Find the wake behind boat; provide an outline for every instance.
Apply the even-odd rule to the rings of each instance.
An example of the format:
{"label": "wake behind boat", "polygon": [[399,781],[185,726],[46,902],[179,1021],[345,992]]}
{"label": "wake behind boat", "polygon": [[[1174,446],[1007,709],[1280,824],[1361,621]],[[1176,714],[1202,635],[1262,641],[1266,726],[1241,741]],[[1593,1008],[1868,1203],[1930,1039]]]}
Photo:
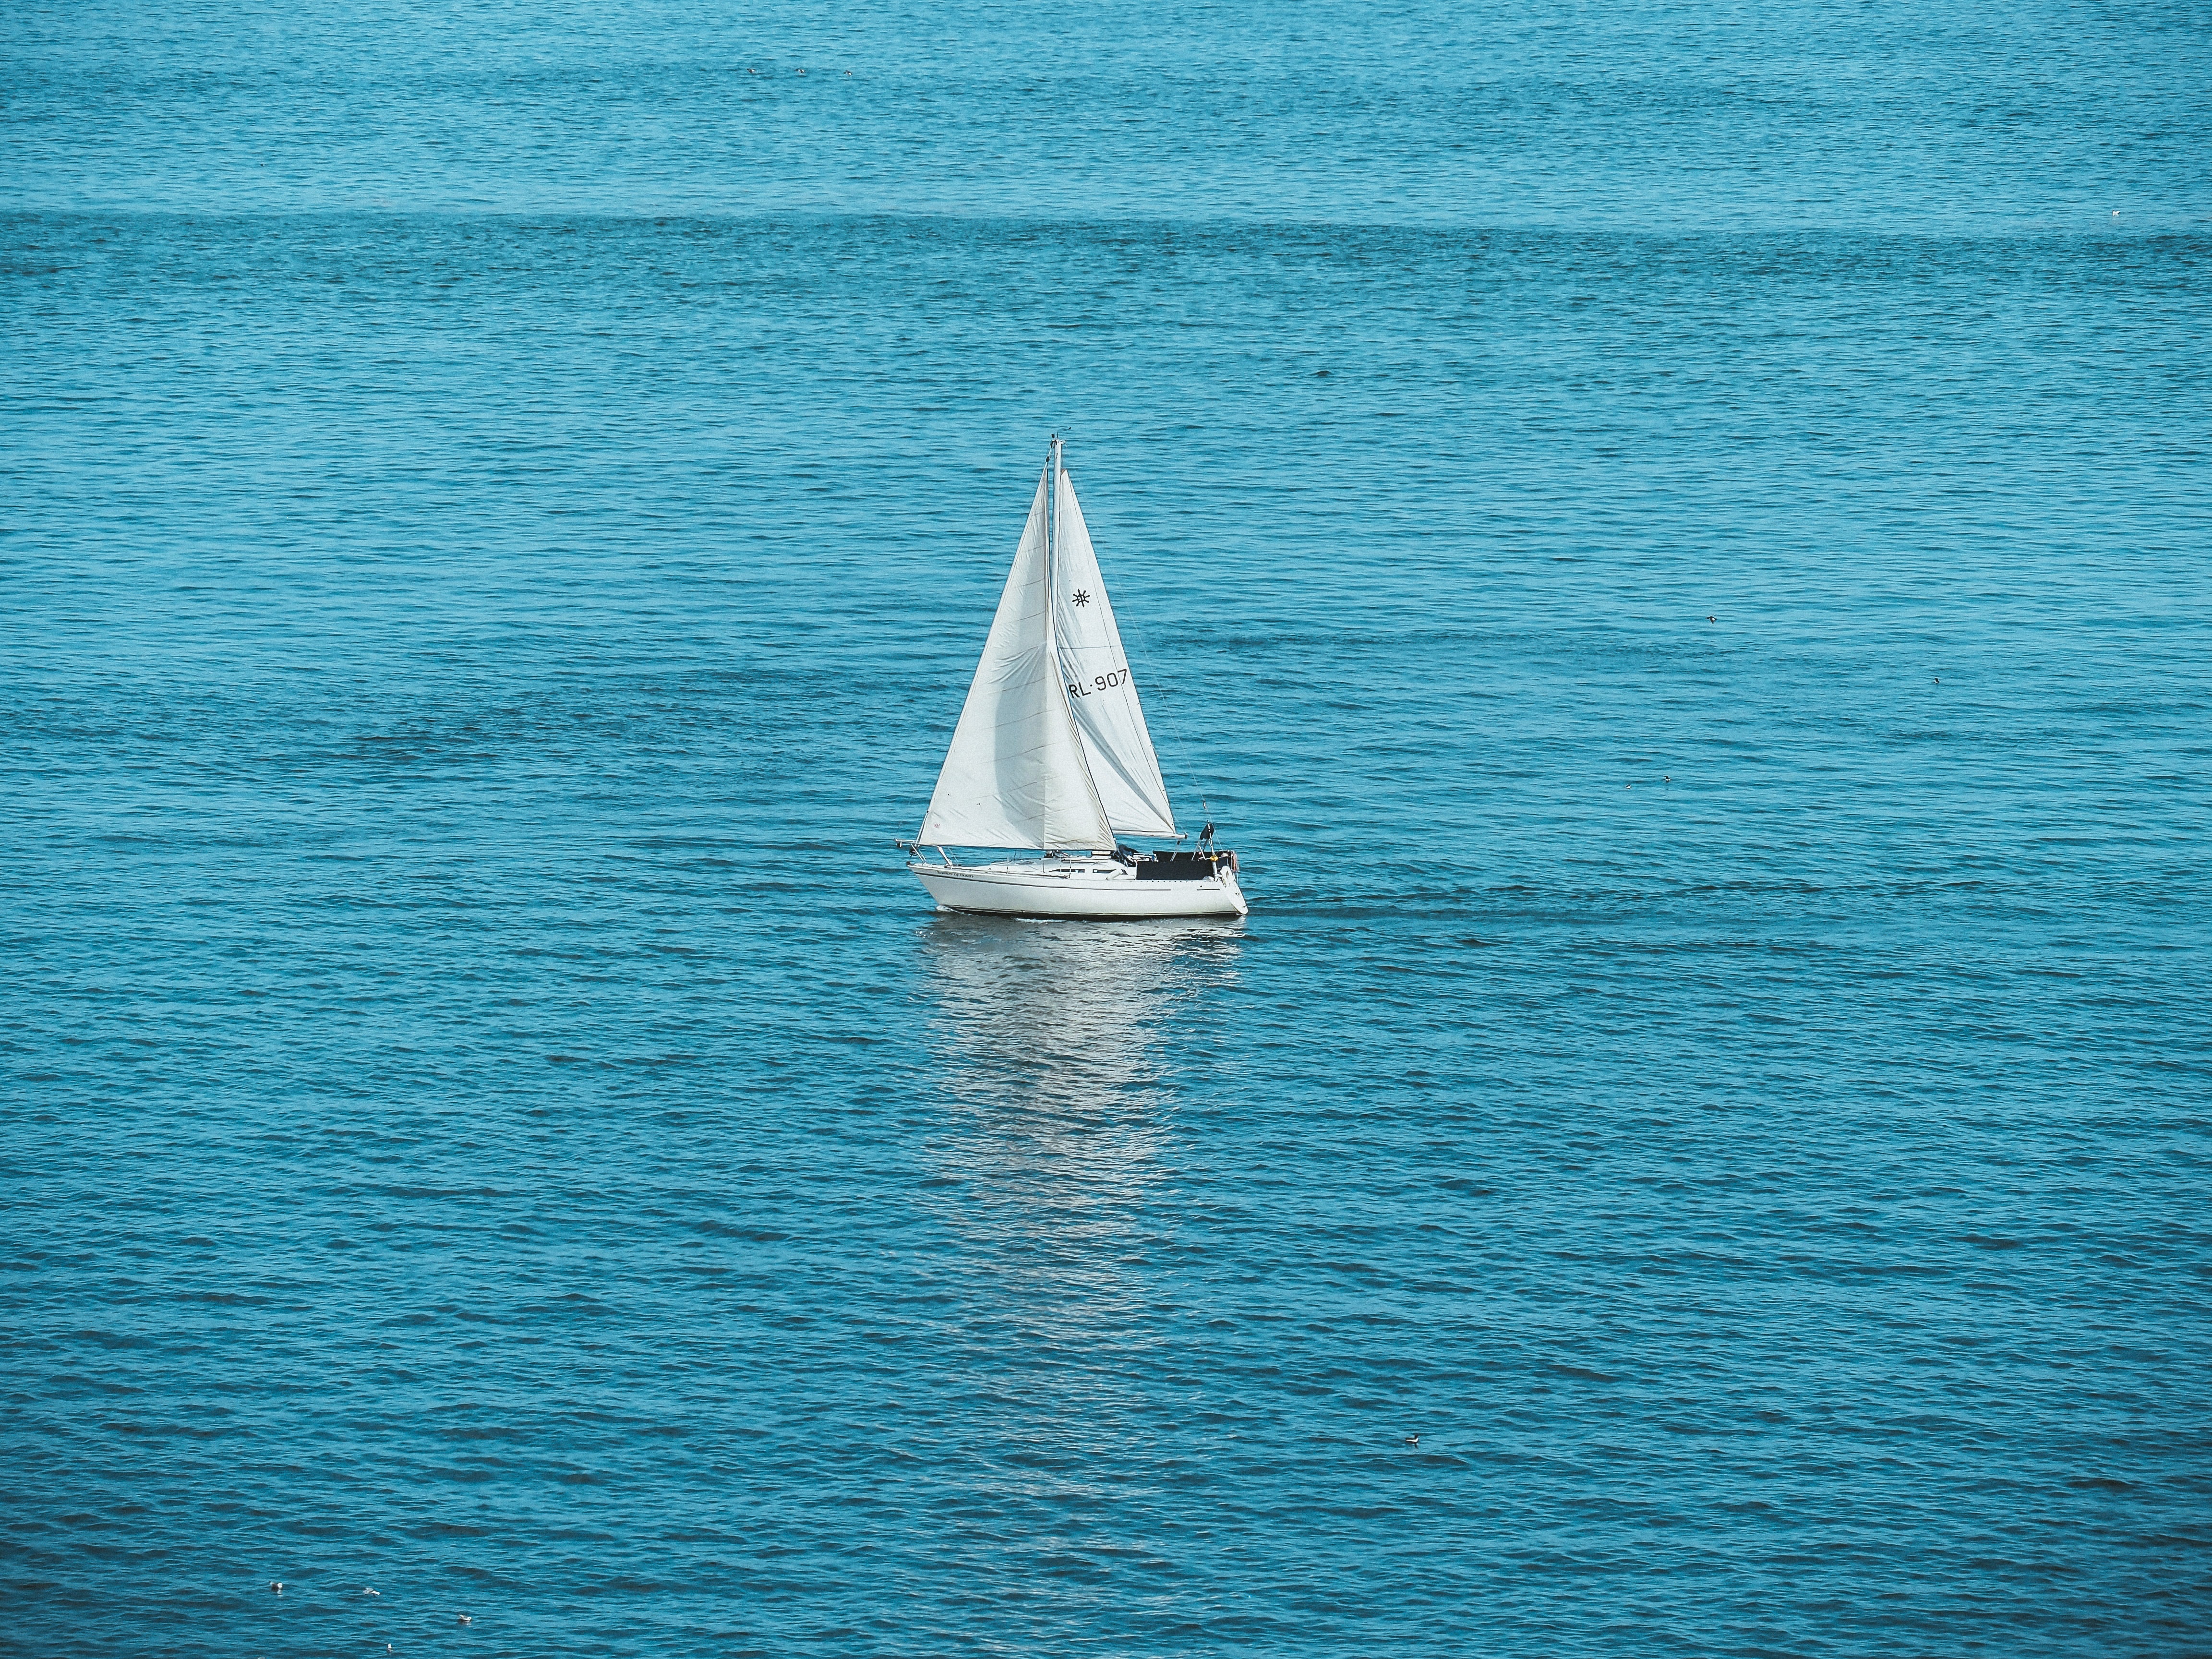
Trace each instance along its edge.
{"label": "wake behind boat", "polygon": [[[1097,919],[1245,915],[1249,908],[1238,884],[1237,854],[1214,847],[1210,823],[1201,831],[1197,851],[1146,852],[1123,843],[1122,836],[1181,839],[1093,548],[1055,437],[970,688],[921,827],[908,866],[942,908],[988,914]],[[1043,854],[969,865],[954,860],[951,848],[1022,849]]]}

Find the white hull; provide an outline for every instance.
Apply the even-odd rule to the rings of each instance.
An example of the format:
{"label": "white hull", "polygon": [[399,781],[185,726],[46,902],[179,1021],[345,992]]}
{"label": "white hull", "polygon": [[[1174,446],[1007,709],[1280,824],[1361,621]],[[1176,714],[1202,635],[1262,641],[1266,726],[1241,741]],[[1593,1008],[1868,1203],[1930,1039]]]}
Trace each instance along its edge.
{"label": "white hull", "polygon": [[1244,916],[1249,909],[1233,872],[1224,869],[1215,878],[1189,881],[1140,880],[1129,867],[1111,860],[1049,860],[957,866],[916,860],[908,866],[942,908],[976,914],[1096,920]]}

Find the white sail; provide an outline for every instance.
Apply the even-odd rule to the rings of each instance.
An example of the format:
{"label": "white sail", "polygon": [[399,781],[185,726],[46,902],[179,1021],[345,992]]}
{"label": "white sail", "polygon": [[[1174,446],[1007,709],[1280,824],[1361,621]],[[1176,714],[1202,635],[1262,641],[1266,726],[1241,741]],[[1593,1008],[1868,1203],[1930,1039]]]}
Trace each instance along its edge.
{"label": "white sail", "polygon": [[1162,775],[1093,549],[1069,474],[1062,468],[1057,512],[1057,544],[1054,563],[1054,631],[1070,707],[1081,737],[1092,781],[1110,823],[1120,833],[1158,836],[1177,835]]}
{"label": "white sail", "polygon": [[1114,831],[1092,781],[1050,642],[1046,484],[1042,478],[982,653],[917,839],[924,845],[1055,849],[1108,848],[1114,844]]}

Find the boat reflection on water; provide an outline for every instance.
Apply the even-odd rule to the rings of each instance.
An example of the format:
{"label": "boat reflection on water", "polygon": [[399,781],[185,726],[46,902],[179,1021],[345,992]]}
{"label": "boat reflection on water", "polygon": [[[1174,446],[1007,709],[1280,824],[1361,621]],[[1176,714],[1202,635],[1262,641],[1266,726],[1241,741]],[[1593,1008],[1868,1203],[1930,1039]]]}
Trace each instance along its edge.
{"label": "boat reflection on water", "polygon": [[935,1045],[945,1063],[945,1090],[957,1103],[1002,1114],[1039,1133],[1056,1121],[1071,1129],[1098,1127],[1105,1121],[1148,1115],[1166,1104],[1171,1082],[1160,1040],[1173,1028],[1201,1036],[1209,1017],[1206,1004],[1234,983],[1244,931],[1239,923],[1179,920],[1108,924],[1024,920],[939,912],[931,918],[921,951],[937,1007]]}
{"label": "boat reflection on water", "polygon": [[1144,1206],[1173,1164],[1174,1115],[1189,1069],[1203,1065],[1218,999],[1237,984],[1244,932],[1239,924],[1183,921],[1109,924],[1028,921],[939,913],[923,931],[921,957],[936,1006],[932,1037],[946,1118],[928,1152],[948,1225],[989,1260],[1024,1339],[1081,1346],[1094,1342],[1139,1299],[1127,1263],[1146,1249]]}

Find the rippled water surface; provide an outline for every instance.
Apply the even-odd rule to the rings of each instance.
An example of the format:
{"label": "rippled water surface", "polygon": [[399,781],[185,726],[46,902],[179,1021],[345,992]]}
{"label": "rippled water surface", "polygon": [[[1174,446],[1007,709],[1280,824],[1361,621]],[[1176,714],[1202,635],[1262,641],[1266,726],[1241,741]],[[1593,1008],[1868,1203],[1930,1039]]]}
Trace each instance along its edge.
{"label": "rippled water surface", "polygon": [[[769,8],[26,7],[6,20],[7,373],[0,387],[0,690],[5,691],[0,1643],[29,1654],[2172,1655],[2209,1651],[2212,642],[2208,28],[2188,8],[1875,4],[1857,8]],[[1178,805],[1241,850],[1255,909],[1241,927],[1003,923],[932,914],[891,844],[917,823],[1052,430],[1064,433]]]}

